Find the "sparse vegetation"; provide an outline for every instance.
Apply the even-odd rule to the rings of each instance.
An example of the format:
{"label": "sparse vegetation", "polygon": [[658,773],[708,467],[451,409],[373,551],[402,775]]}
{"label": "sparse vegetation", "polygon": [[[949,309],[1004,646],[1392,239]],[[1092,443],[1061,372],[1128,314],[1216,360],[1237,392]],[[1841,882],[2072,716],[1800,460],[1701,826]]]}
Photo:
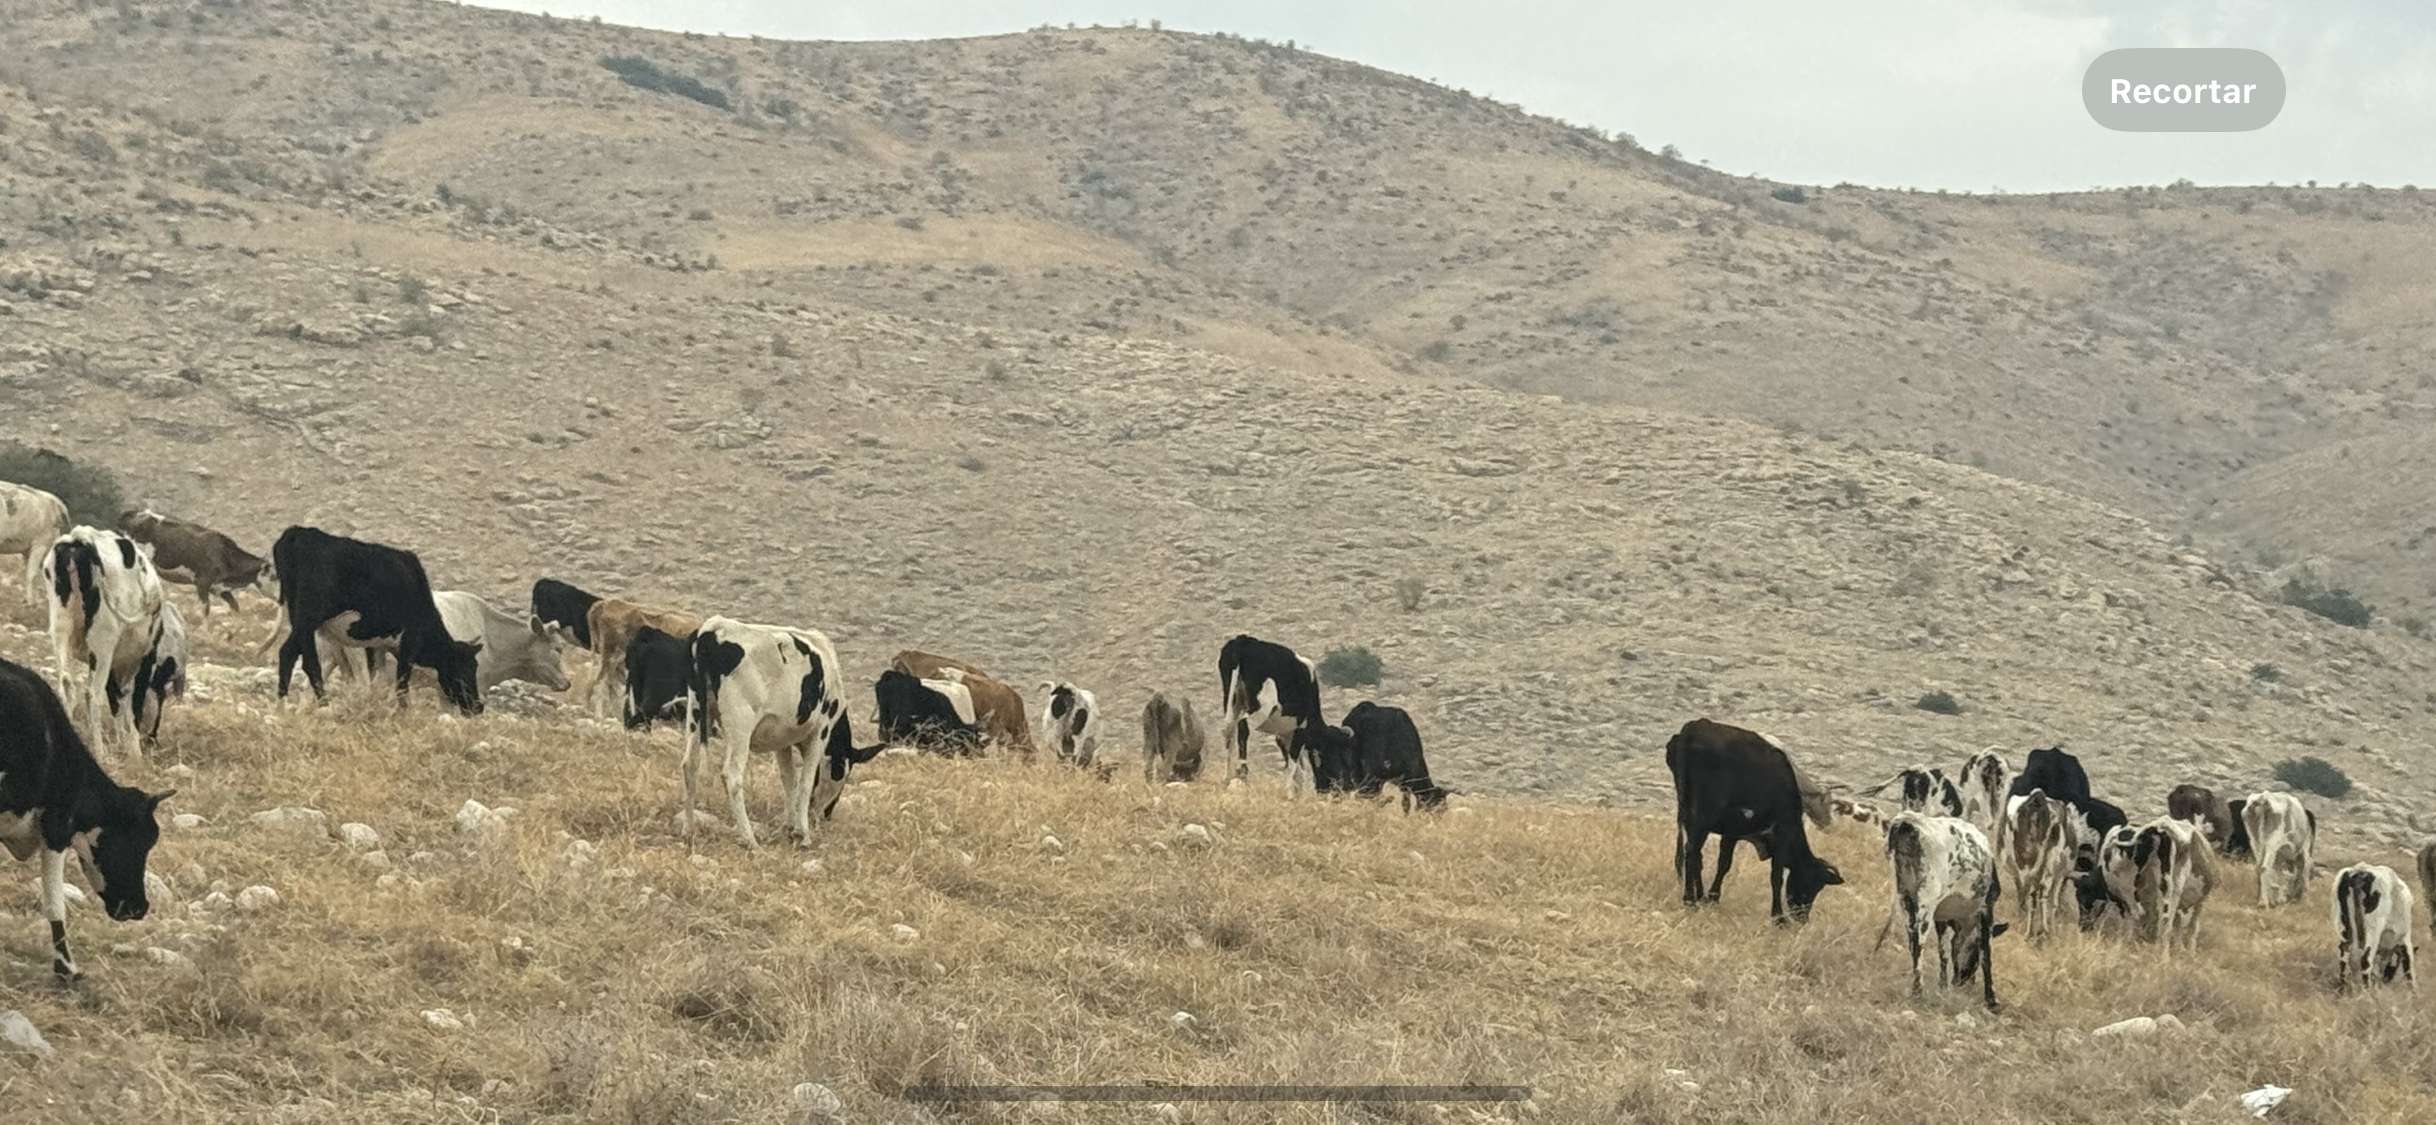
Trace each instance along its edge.
{"label": "sparse vegetation", "polygon": [[427,304],[429,299],[429,288],[427,283],[421,279],[410,275],[400,279],[398,283],[399,299],[406,304],[420,306]]}
{"label": "sparse vegetation", "polygon": [[1426,597],[1427,586],[1422,580],[1416,577],[1407,576],[1396,580],[1392,588],[1397,603],[1402,610],[1408,613],[1416,612],[1422,608]]}
{"label": "sparse vegetation", "polygon": [[127,507],[120,482],[110,468],[71,459],[50,449],[25,445],[14,440],[0,439],[0,481],[24,484],[56,495],[67,508],[72,522],[103,527],[115,526],[116,517]]}
{"label": "sparse vegetation", "polygon": [[1362,645],[1332,649],[1316,664],[1316,674],[1323,684],[1341,687],[1378,684],[1383,674],[1383,662],[1370,650]]}
{"label": "sparse vegetation", "polygon": [[2325,587],[2299,576],[2287,580],[2280,594],[2283,602],[2330,621],[2354,628],[2366,628],[2373,622],[2373,609],[2346,589]]}
{"label": "sparse vegetation", "polygon": [[1916,709],[1936,714],[1950,716],[1962,714],[1964,707],[1955,696],[1945,690],[1933,690],[1920,696],[1915,703]]}
{"label": "sparse vegetation", "polygon": [[1796,186],[1781,186],[1771,191],[1771,196],[1778,201],[1794,204],[1803,204],[1807,202],[1809,197],[1803,188]]}
{"label": "sparse vegetation", "polygon": [[2266,662],[2254,663],[2250,670],[2250,675],[2253,680],[2265,683],[2279,683],[2285,678],[2281,669],[2275,664]]}
{"label": "sparse vegetation", "polygon": [[2343,798],[2351,792],[2354,784],[2343,770],[2322,758],[2313,755],[2283,760],[2276,765],[2273,772],[2275,779],[2293,789],[2335,799]]}
{"label": "sparse vegetation", "polygon": [[690,76],[669,72],[646,58],[630,56],[604,56],[599,63],[629,85],[646,90],[674,94],[722,110],[731,109],[731,100],[725,92]]}

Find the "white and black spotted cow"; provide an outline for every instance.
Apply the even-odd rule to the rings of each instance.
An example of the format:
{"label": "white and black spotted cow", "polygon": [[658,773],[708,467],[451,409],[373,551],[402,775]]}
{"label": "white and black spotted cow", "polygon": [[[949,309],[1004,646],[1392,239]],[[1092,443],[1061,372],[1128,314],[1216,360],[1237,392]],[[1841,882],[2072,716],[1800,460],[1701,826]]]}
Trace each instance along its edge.
{"label": "white and black spotted cow", "polygon": [[824,820],[832,814],[852,765],[869,761],[881,747],[856,748],[842,692],[843,674],[829,639],[819,632],[712,617],[694,634],[691,685],[693,698],[683,769],[685,823],[690,835],[697,803],[697,765],[715,740],[722,750],[722,775],[735,828],[746,847],[758,845],[743,797],[746,766],[752,752],[775,754],[786,794],[787,831],[800,844],[809,843],[813,807]]}
{"label": "white and black spotted cow", "polygon": [[151,561],[132,538],[118,532],[79,525],[55,542],[43,566],[50,590],[49,623],[54,662],[64,694],[73,694],[70,676],[82,674],[87,730],[94,745],[106,753],[114,743],[141,750],[132,709],[116,705],[129,694],[140,665],[153,649],[165,601],[162,583]]}
{"label": "white and black spotted cow", "polygon": [[1962,816],[1987,834],[1996,850],[2001,854],[2005,851],[2010,770],[2001,754],[1991,747],[1973,756],[1962,767],[1958,784],[1962,799]]}
{"label": "white and black spotted cow", "polygon": [[1934,945],[1939,987],[1950,987],[1978,975],[1983,985],[1983,1001],[1989,1012],[2000,1009],[1993,983],[1991,942],[2008,928],[1994,921],[1994,905],[2001,891],[1996,865],[1985,834],[1964,819],[1905,812],[1894,817],[1888,826],[1886,847],[1892,866],[1895,891],[1894,916],[1904,921],[1908,931],[1914,995],[1923,991],[1923,950]]}
{"label": "white and black spotted cow", "polygon": [[110,918],[121,921],[141,920],[148,911],[145,862],[159,835],[154,811],[175,791],[154,795],[114,783],[78,736],[57,694],[35,672],[0,658],[0,844],[21,861],[40,855],[42,908],[51,928],[54,973],[71,982],[80,975],[66,938],[66,860],[73,854]]}
{"label": "white and black spotted cow", "polygon": [[1252,731],[1264,732],[1274,738],[1287,767],[1289,792],[1312,792],[1314,775],[1308,757],[1297,743],[1299,734],[1323,723],[1319,685],[1313,664],[1285,646],[1239,634],[1223,644],[1218,667],[1222,690],[1223,736],[1235,759],[1235,779],[1248,779],[1248,745]]}
{"label": "white and black spotted cow", "polygon": [[2077,843],[2071,807],[2035,788],[2029,794],[2011,799],[2000,838],[2005,842],[1998,847],[2013,875],[2018,915],[2032,940],[2042,940],[2052,932],[2055,916],[2074,873]]}
{"label": "white and black spotted cow", "polygon": [[1938,767],[1917,766],[1903,769],[1885,781],[1865,792],[1871,795],[1879,794],[1892,787],[1899,787],[1900,806],[1903,811],[1924,813],[1931,816],[1962,817],[1965,805],[1961,788]]}
{"label": "white and black spotted cow", "polygon": [[185,696],[189,659],[187,631],[181,613],[171,601],[165,600],[158,615],[149,648],[125,688],[132,698],[124,700],[115,685],[110,700],[114,712],[123,704],[130,708],[136,732],[147,746],[156,742],[166,702]]}
{"label": "white and black spotted cow", "polygon": [[2379,978],[2390,984],[2398,974],[2416,989],[2413,896],[2405,881],[2387,866],[2359,863],[2343,869],[2335,878],[2334,910],[2339,939],[2337,974],[2339,984],[2346,989],[2372,984]]}
{"label": "white and black spotted cow", "polygon": [[69,527],[69,518],[65,505],[51,493],[29,486],[0,481],[0,555],[24,555],[24,603],[32,606],[40,595],[43,562],[53,544]]}
{"label": "white and black spotted cow", "polygon": [[1041,688],[1046,700],[1041,714],[1040,729],[1060,761],[1088,767],[1094,764],[1102,718],[1094,693],[1067,682],[1043,680]]}

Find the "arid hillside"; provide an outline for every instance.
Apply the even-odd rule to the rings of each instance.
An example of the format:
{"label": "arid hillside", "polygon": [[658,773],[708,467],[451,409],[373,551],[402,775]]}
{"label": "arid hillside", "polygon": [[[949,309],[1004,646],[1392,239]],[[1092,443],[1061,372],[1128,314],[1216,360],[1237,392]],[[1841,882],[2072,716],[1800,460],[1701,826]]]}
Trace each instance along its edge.
{"label": "arid hillside", "polygon": [[[2351,477],[2347,448],[2406,451],[2424,425],[2425,289],[2402,266],[2436,227],[2417,193],[2271,188],[1977,200],[1835,188],[1783,195],[1472,97],[1273,45],[1145,31],[1059,31],[926,44],[792,44],[664,35],[439,4],[10,5],[0,64],[0,380],[8,433],[115,467],[135,494],[264,546],[287,523],[308,522],[418,549],[439,581],[513,604],[540,574],[703,610],[823,627],[867,674],[904,644],[968,654],[1019,679],[1075,678],[1128,720],[1154,687],[1215,703],[1215,647],[1244,629],[1320,653],[1362,644],[1385,662],[1378,687],[1332,691],[1331,712],[1371,694],[1415,711],[1447,780],[1475,793],[1661,798],[1665,734],[1702,713],[1769,729],[1836,780],[1866,785],[1902,763],[2063,742],[2130,806],[2188,779],[2247,792],[2285,757],[2321,755],[2360,782],[2329,830],[2398,841],[2430,823],[2431,644],[2400,625],[2422,514]],[[2397,617],[2351,630],[2276,604],[2279,562],[2320,555]],[[2179,515],[2211,502],[2242,548],[2182,534]],[[1947,692],[1959,715],[1914,706]]]}

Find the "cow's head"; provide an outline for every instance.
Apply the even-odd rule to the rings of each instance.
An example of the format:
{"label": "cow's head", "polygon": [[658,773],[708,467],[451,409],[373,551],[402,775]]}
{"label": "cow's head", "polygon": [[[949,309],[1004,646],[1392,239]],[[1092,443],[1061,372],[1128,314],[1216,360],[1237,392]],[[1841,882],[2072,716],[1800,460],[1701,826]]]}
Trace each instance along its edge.
{"label": "cow's head", "polygon": [[471,715],[482,714],[484,707],[478,681],[479,657],[483,644],[478,640],[467,642],[444,638],[438,644],[431,663],[444,697],[462,712]]}
{"label": "cow's head", "polygon": [[147,537],[161,524],[162,517],[148,506],[120,512],[116,522],[117,529],[132,536]]}
{"label": "cow's head", "polygon": [[1844,884],[1840,873],[1830,862],[1812,854],[1790,865],[1785,880],[1786,913],[1794,922],[1806,922],[1815,899],[1825,887]]}
{"label": "cow's head", "polygon": [[533,679],[554,691],[567,691],[571,682],[563,669],[563,655],[568,641],[562,626],[532,614],[527,622],[533,640],[527,651],[526,670]]}
{"label": "cow's head", "polygon": [[155,811],[175,790],[151,796],[133,787],[105,786],[103,791],[88,798],[100,806],[92,811],[92,827],[76,837],[75,851],[87,879],[113,920],[124,921],[140,920],[149,912],[145,878],[148,855],[160,838]]}
{"label": "cow's head", "polygon": [[1349,728],[1324,723],[1309,723],[1297,728],[1290,739],[1293,753],[1302,757],[1312,772],[1313,787],[1320,792],[1328,792],[1342,785],[1350,785],[1356,773],[1354,736]]}
{"label": "cow's head", "polygon": [[824,759],[812,765],[813,773],[809,804],[822,820],[830,819],[841,797],[852,766],[867,763],[882,751],[885,743],[857,748],[853,743],[850,716],[841,707],[831,728]]}

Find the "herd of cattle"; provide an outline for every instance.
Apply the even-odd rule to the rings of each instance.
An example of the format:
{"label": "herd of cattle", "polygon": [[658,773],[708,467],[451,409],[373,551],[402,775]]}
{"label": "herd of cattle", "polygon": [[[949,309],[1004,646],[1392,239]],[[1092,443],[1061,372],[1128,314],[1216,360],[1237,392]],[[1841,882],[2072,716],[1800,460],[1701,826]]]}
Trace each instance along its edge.
{"label": "herd of cattle", "polygon": [[[2227,801],[2201,785],[2178,785],[2166,797],[2167,814],[2135,827],[2120,806],[2094,796],[2080,761],[2059,747],[2032,749],[2018,775],[1994,750],[1972,755],[1956,778],[1933,766],[1905,768],[1864,795],[1897,791],[1895,808],[1837,795],[1805,774],[1782,746],[1762,734],[1702,719],[1687,723],[1667,744],[1666,758],[1677,794],[1677,869],[1686,903],[1715,902],[1739,841],[1771,864],[1771,914],[1778,922],[1802,922],[1822,889],[1844,882],[1838,869],[1811,848],[1803,821],[1826,827],[1837,816],[1882,826],[1896,894],[1887,926],[1902,922],[1909,938],[1913,991],[1921,991],[1928,954],[1941,987],[1978,979],[1987,1008],[1996,1009],[1991,941],[2019,923],[2034,941],[2048,937],[2067,901],[2085,931],[2116,915],[2169,956],[2176,945],[2195,951],[2202,909],[2225,874],[2219,860],[2249,859],[2256,868],[2259,907],[2302,901],[2314,864],[2317,817],[2290,793],[2273,790]],[[2346,986],[2401,977],[2415,987],[2413,893],[2405,880],[2388,867],[2360,862],[2336,873],[2332,895],[2340,981]],[[2418,875],[2436,913],[2436,841],[2417,852]],[[1994,911],[2008,874],[2016,893],[2015,923],[1997,923]],[[1715,877],[1702,887],[1703,852],[1711,835],[1719,839]]]}
{"label": "herd of cattle", "polygon": [[[479,714],[485,692],[512,678],[571,691],[561,656],[569,646],[593,653],[596,672],[579,696],[596,715],[614,708],[627,728],[682,723],[684,825],[694,825],[700,762],[717,747],[731,822],[746,847],[757,843],[743,793],[747,762],[757,752],[777,759],[789,835],[801,844],[835,810],[851,770],[893,743],[964,756],[991,745],[1094,768],[1105,722],[1096,694],[1069,682],[1043,681],[1037,717],[1014,689],[971,662],[908,648],[874,682],[876,744],[857,745],[836,650],[822,632],[646,606],[541,578],[521,619],[463,591],[434,590],[416,553],[299,526],[284,530],[266,560],[215,531],[146,509],[123,514],[114,529],[69,525],[65,506],[45,492],[0,481],[0,554],[25,553],[27,597],[47,600],[56,688],[29,670],[0,659],[0,838],[21,861],[40,850],[56,972],[76,977],[65,935],[65,861],[73,853],[113,919],[142,918],[148,909],[145,861],[159,834],[153,813],[167,796],[115,784],[71,723],[64,699],[82,699],[90,744],[135,753],[157,738],[164,706],[183,693],[188,661],[184,617],[162,590],[169,575],[191,581],[203,614],[249,587],[277,597],[283,621],[257,654],[278,646],[278,694],[285,699],[299,664],[318,699],[325,694],[325,662],[369,684],[378,658],[394,659],[401,706],[416,669],[428,669],[449,706]],[[2316,817],[2287,792],[2226,801],[2198,785],[2174,789],[2165,816],[2134,827],[2120,807],[2094,796],[2079,761],[2059,748],[2032,750],[2018,775],[1993,751],[1972,756],[1956,778],[1930,766],[1903,770],[1868,793],[1899,789],[1895,810],[1821,787],[1767,736],[1703,719],[1688,722],[1665,746],[1678,800],[1676,865],[1686,903],[1716,901],[1739,841],[1770,863],[1771,916],[1799,922],[1841,873],[1810,847],[1803,821],[1825,826],[1837,815],[1882,826],[1896,894],[1887,925],[1905,924],[1916,992],[1932,955],[1941,986],[1978,978],[1988,1008],[1997,1007],[1990,943],[2011,927],[1994,919],[2005,872],[2016,889],[2015,923],[2043,940],[2067,901],[2085,930],[2115,912],[2164,949],[2195,948],[2201,911],[2221,877],[2219,858],[2254,860],[2261,907],[2301,900],[2312,872]],[[1238,634],[1219,651],[1223,744],[1243,780],[1256,732],[1277,745],[1292,792],[1379,794],[1393,784],[1408,808],[1440,808],[1449,792],[1430,779],[1416,726],[1404,710],[1362,701],[1334,725],[1324,718],[1315,666],[1286,646]],[[2389,868],[2358,863],[2334,878],[2340,979],[2414,979],[2411,889]],[[1142,714],[1144,780],[1190,782],[1200,771],[1205,736],[1190,700],[1153,692]],[[2419,875],[2436,907],[2436,843],[2418,854]],[[1701,884],[1708,837],[1720,839],[1715,877]]]}

